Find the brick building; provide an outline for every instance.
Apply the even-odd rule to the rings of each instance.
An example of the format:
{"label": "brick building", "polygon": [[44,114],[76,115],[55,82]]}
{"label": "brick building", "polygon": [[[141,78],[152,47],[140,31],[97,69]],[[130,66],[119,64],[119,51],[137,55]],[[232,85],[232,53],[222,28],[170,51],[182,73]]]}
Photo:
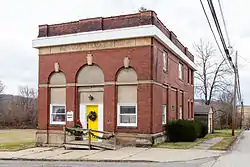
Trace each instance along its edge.
{"label": "brick building", "polygon": [[[194,57],[178,40],[175,34],[167,29],[157,17],[156,13],[152,11],[147,11],[138,13],[104,18],[100,17],[96,18],[85,19],[73,22],[50,25],[40,25],[38,38],[33,41],[33,47],[39,49],[39,94],[38,98],[39,104],[37,141],[43,143],[61,143],[63,139],[61,134],[63,125],[69,126],[73,126],[75,121],[80,119],[84,128],[90,128],[100,130],[110,131],[118,133],[128,133],[138,136],[142,135],[147,136],[161,136],[163,130],[163,126],[168,120],[183,119],[193,119],[194,115],[193,110],[194,89],[193,84],[193,71],[195,70]],[[88,118],[89,113],[96,114],[97,118],[93,121]],[[66,118],[67,112],[73,113],[73,120]]]}

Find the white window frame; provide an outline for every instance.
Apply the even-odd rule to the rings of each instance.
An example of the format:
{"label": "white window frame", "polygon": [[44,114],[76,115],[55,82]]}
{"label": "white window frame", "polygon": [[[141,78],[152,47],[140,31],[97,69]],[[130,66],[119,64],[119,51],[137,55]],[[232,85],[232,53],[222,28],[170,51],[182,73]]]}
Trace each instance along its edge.
{"label": "white window frame", "polygon": [[168,68],[167,61],[167,53],[165,52],[163,52],[163,71],[166,72],[167,72],[167,66]]}
{"label": "white window frame", "polygon": [[183,80],[183,64],[181,63],[179,63],[179,68],[178,66],[179,70],[178,68],[179,74],[179,79],[182,80]]}
{"label": "white window frame", "polygon": [[[162,107],[162,118],[164,117],[166,119],[162,119],[162,123],[164,125],[165,125],[167,121],[166,110],[166,104],[163,104]],[[164,115],[165,116],[163,116],[163,115]]]}
{"label": "white window frame", "polygon": [[[118,113],[117,118],[117,124],[118,126],[127,127],[137,127],[137,124],[138,120],[137,122],[138,115],[137,117],[138,113],[137,108],[137,103],[118,103],[117,108],[117,112],[118,110],[117,115]],[[120,107],[123,106],[135,106],[135,112],[137,113],[133,114],[125,114],[128,115],[135,115],[136,117],[136,123],[121,123],[120,120]]]}
{"label": "white window frame", "polygon": [[179,119],[182,120],[183,118],[183,106],[181,104],[179,107]]}
{"label": "white window frame", "polygon": [[[64,104],[50,104],[50,125],[65,125],[66,123],[66,113],[67,113],[66,109],[66,105]],[[53,121],[52,117],[53,111],[53,107],[57,107],[55,106],[64,106],[65,108],[65,121],[63,122],[59,121],[61,122],[57,121]]]}

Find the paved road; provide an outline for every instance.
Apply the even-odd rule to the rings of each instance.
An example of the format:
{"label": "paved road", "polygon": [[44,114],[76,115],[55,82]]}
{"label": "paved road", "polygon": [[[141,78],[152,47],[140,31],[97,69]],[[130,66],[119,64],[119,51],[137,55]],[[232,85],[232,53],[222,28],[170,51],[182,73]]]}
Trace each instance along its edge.
{"label": "paved road", "polygon": [[70,162],[66,161],[62,162],[56,161],[10,161],[1,161],[0,159],[0,167],[199,167],[206,162],[211,161],[208,159],[205,159],[201,160],[185,162],[167,163],[120,163],[96,162]]}
{"label": "paved road", "polygon": [[250,154],[250,131],[245,131],[243,135],[241,137],[240,135],[240,140],[234,146],[232,151],[222,156],[215,161],[211,161],[209,164],[204,166],[205,167],[245,167],[250,166],[249,164]]}

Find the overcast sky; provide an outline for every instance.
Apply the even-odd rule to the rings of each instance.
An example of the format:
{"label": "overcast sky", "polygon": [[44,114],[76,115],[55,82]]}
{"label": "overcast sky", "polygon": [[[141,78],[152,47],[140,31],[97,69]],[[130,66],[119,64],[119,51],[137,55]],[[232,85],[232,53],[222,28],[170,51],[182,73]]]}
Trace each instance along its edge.
{"label": "overcast sky", "polygon": [[[43,24],[51,24],[77,20],[92,17],[101,17],[111,16],[136,12],[141,5],[156,12],[158,16],[168,29],[174,31],[180,41],[192,51],[194,42],[198,42],[200,38],[205,40],[214,41],[203,12],[199,0],[109,0],[45,0],[39,1],[21,0],[10,0],[1,2],[0,9],[1,12],[0,17],[0,79],[6,86],[5,93],[17,94],[17,87],[24,84],[37,89],[38,71],[38,59],[37,50],[33,49],[31,44],[32,40],[36,38],[38,34],[38,25]],[[248,50],[250,42],[250,23],[249,19],[250,13],[249,7],[250,1],[244,0],[221,0],[231,42],[235,50],[239,51],[239,70],[241,82],[241,88],[245,104],[250,104],[250,90],[248,86],[250,85],[250,80],[248,76],[250,69],[250,58],[248,54]],[[213,0],[219,19],[218,0]],[[203,1],[207,10],[207,2],[204,0]]]}

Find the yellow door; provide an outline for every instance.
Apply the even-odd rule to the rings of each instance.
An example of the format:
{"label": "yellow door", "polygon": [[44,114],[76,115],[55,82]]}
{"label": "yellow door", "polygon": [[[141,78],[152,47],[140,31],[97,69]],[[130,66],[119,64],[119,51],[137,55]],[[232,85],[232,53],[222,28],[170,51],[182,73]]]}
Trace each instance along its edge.
{"label": "yellow door", "polygon": [[[98,130],[98,105],[88,105],[87,108],[87,113],[86,111],[87,117],[87,125],[88,129],[97,130]],[[92,133],[97,136],[99,134],[97,133]],[[91,140],[97,139],[93,137],[92,136]]]}

